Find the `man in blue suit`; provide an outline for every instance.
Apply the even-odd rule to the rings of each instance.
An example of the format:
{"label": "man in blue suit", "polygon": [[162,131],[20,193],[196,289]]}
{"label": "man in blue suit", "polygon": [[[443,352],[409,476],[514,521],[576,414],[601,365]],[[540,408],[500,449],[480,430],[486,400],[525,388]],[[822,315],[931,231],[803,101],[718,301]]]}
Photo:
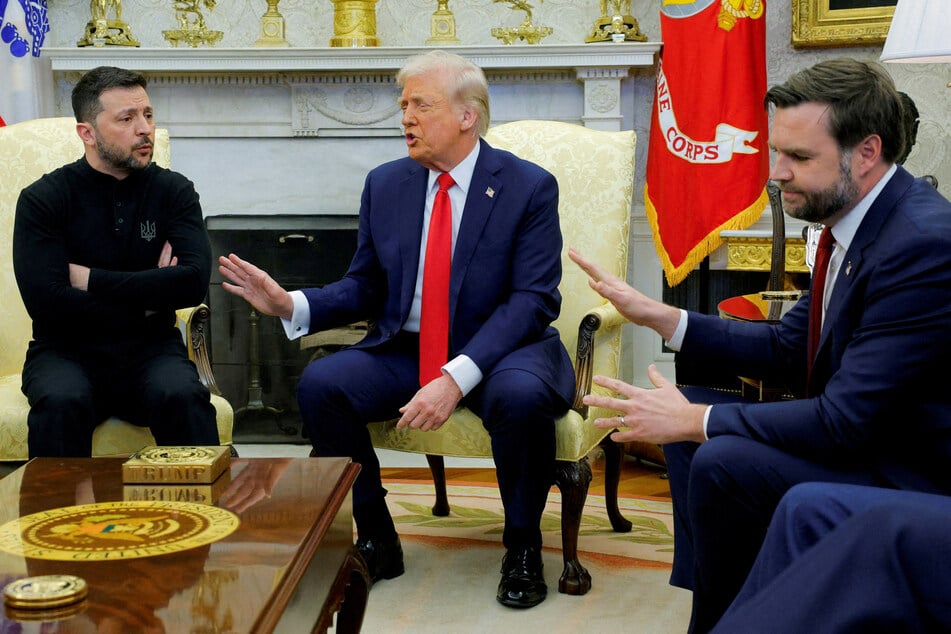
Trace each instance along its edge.
{"label": "man in blue suit", "polygon": [[951,496],[861,486],[824,483],[807,483],[794,486],[784,495],[774,515],[761,550],[743,588],[713,631],[720,633],[768,632],[772,634],[880,632],[951,632],[951,600],[947,597],[951,580],[951,534]]}
{"label": "man in blue suit", "polygon": [[[226,289],[247,300],[262,313],[281,316],[291,337],[365,320],[372,324],[367,336],[356,345],[309,364],[297,387],[301,415],[318,456],[350,456],[363,467],[352,492],[359,544],[374,580],[399,576],[404,569],[401,545],[385,502],[379,464],[365,424],[401,415],[398,428],[437,430],[461,402],[479,415],[490,434],[505,517],[503,540],[506,549],[497,599],[506,606],[524,608],[540,604],[547,592],[542,569],[540,520],[554,476],[555,452],[554,420],[568,410],[574,387],[573,368],[556,330],[550,325],[560,311],[561,247],[557,183],[550,173],[507,152],[494,149],[480,138],[489,125],[488,87],[480,68],[456,55],[436,51],[410,58],[397,75],[408,157],[381,165],[367,175],[361,203],[357,252],[344,278],[327,286],[288,293],[265,273],[233,254],[218,260]],[[436,296],[424,290],[430,262],[429,236],[440,232],[429,223],[446,192],[451,204],[451,271],[448,282],[448,330],[436,344],[426,344],[427,299]],[[442,359],[428,372],[429,353],[442,345]]]}
{"label": "man in blue suit", "polygon": [[[633,322],[656,330],[686,360],[714,365],[725,373],[781,381],[804,399],[766,403],[736,402],[734,395],[697,388],[678,389],[652,368],[648,372],[656,389],[642,389],[608,378],[594,378],[597,384],[614,390],[621,398],[586,396],[587,404],[615,408],[621,417],[596,421],[600,427],[623,427],[611,437],[618,442],[638,440],[664,444],[675,512],[675,557],[671,583],[694,591],[693,632],[709,631],[733,599],[751,567],[775,507],[786,490],[798,482],[825,481],[851,483],[951,494],[951,394],[944,379],[951,343],[951,205],[924,180],[917,180],[895,163],[904,148],[901,101],[891,79],[879,64],[834,58],[798,73],[766,92],[766,104],[775,107],[770,144],[776,155],[771,177],[781,188],[785,211],[796,218],[824,225],[835,241],[824,291],[809,293],[776,324],[746,323],[683,311],[648,298],[577,253],[569,253],[591,277],[591,285]],[[819,302],[816,317],[821,319],[815,353],[809,351],[810,303]]]}

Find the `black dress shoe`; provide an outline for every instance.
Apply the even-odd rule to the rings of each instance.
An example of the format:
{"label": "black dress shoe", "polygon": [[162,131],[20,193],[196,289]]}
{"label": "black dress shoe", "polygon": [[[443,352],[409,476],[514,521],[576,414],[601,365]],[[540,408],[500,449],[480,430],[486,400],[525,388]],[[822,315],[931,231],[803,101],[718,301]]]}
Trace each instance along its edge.
{"label": "black dress shoe", "polygon": [[400,540],[398,535],[390,539],[374,537],[363,539],[358,539],[356,545],[367,566],[368,571],[373,582],[383,579],[391,579],[402,575],[404,571],[403,553]]}
{"label": "black dress shoe", "polygon": [[503,559],[501,572],[502,574],[497,593],[497,599],[501,604],[515,608],[529,608],[539,604],[546,598],[547,590],[543,574],[543,565],[540,550],[533,547],[525,547],[509,549]]}

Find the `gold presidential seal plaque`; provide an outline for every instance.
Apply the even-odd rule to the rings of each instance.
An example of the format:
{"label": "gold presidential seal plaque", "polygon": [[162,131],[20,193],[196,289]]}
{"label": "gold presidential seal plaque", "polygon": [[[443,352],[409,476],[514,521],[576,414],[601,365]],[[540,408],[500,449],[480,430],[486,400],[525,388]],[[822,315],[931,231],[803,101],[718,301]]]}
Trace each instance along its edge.
{"label": "gold presidential seal plaque", "polygon": [[159,501],[139,501],[135,502],[108,502],[51,509],[12,520],[0,527],[0,550],[29,558],[64,561],[94,561],[132,559],[178,552],[215,542],[229,535],[239,527],[240,519],[228,510],[200,503]]}

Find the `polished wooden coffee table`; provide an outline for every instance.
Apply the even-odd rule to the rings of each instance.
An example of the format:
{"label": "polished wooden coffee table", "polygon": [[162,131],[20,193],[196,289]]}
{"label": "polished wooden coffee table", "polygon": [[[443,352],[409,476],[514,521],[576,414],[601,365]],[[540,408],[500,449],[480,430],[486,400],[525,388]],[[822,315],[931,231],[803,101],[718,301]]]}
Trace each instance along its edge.
{"label": "polished wooden coffee table", "polygon": [[[217,541],[146,557],[78,552],[64,561],[0,551],[0,585],[27,576],[54,574],[75,575],[87,580],[89,597],[77,605],[43,611],[4,609],[0,631],[16,631],[15,621],[58,621],[65,631],[134,632],[324,632],[336,620],[336,632],[360,631],[370,583],[363,562],[354,550],[350,491],[360,467],[346,458],[250,459],[234,458],[231,463],[228,486],[215,490],[182,488],[171,492],[180,502],[205,496],[217,498],[208,511],[211,516],[232,517],[215,509],[227,508],[241,520],[236,529]],[[167,498],[170,491],[123,488],[120,458],[34,459],[0,481],[0,526],[14,527],[6,522],[71,506],[117,502],[127,499]]]}

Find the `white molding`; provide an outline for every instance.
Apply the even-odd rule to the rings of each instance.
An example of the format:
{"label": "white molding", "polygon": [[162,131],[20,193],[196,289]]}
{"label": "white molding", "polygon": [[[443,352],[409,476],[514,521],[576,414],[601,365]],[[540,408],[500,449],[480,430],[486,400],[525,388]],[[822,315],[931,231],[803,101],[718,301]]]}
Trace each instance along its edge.
{"label": "white molding", "polygon": [[[279,71],[393,71],[399,69],[407,56],[428,51],[431,47],[291,48],[272,49],[250,48],[200,48],[192,49],[109,47],[44,48],[44,55],[51,60],[53,72],[85,71],[100,65],[122,66],[140,71],[217,72],[221,73]],[[459,46],[446,49],[470,59],[484,69],[612,68],[652,67],[661,42],[632,43],[569,45]]]}

